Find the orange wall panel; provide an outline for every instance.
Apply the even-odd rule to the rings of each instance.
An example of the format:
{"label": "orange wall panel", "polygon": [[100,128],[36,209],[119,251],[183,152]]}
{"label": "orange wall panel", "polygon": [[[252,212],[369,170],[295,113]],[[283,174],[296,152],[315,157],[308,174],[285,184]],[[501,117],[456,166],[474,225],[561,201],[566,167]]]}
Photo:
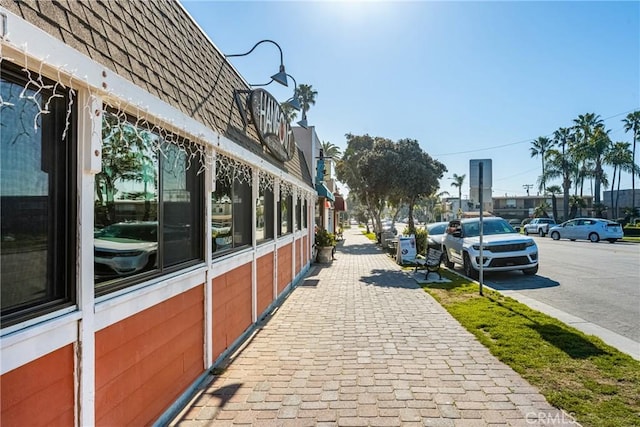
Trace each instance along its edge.
{"label": "orange wall panel", "polygon": [[212,320],[213,324],[212,351],[214,360],[218,358],[252,323],[252,264],[246,264],[217,277],[212,280]]}
{"label": "orange wall panel", "polygon": [[106,328],[96,333],[96,425],[138,425],[151,424],[204,370],[203,340],[204,336],[204,286],[198,286]]}
{"label": "orange wall panel", "polygon": [[70,344],[29,363],[6,373],[0,377],[1,408],[0,425],[8,427],[13,426],[74,426],[74,346]]}
{"label": "orange wall panel", "polygon": [[273,253],[270,253],[257,259],[257,311],[258,315],[262,314],[264,311],[271,303],[274,299],[273,290],[273,282],[274,260]]}
{"label": "orange wall panel", "polygon": [[284,246],[278,250],[278,272],[277,276],[278,282],[277,281],[278,287],[278,296],[292,280],[292,245]]}

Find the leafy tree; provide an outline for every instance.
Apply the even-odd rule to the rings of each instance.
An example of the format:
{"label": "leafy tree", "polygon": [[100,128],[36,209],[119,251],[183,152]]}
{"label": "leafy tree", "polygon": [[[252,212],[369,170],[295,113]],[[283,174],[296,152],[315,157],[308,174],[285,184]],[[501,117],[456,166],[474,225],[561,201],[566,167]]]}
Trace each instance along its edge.
{"label": "leafy tree", "polygon": [[458,175],[454,173],[452,177],[453,181],[450,186],[456,187],[458,188],[459,200],[459,206],[460,210],[462,208],[461,201],[462,188],[464,181],[466,177],[466,174]]}
{"label": "leafy tree", "polygon": [[530,153],[531,157],[540,157],[542,164],[542,173],[540,181],[539,190],[544,191],[546,184],[544,179],[545,175],[545,165],[546,155],[547,151],[553,147],[553,142],[550,138],[542,136],[531,142]]}
{"label": "leafy tree", "polygon": [[557,185],[552,185],[546,188],[546,193],[551,195],[553,216],[556,221],[560,218],[558,216],[557,205],[556,194],[560,194],[562,191],[561,187]]}
{"label": "leafy tree", "polygon": [[[157,168],[153,165],[157,163],[158,152],[150,148],[155,146],[157,136],[150,132],[141,130],[126,122],[121,122],[119,118],[112,114],[104,114],[103,118],[102,135],[103,146],[102,151],[102,170],[96,174],[96,206],[98,221],[105,224],[115,221],[115,198],[117,190],[116,183],[121,180],[146,183],[150,182],[157,187]],[[147,200],[147,195],[146,191],[138,196]],[[149,214],[149,208],[145,207],[145,217]],[[126,198],[132,198],[128,194]]]}
{"label": "leafy tree", "polygon": [[417,140],[411,139],[402,139],[397,142],[394,147],[397,154],[397,162],[394,166],[396,172],[394,175],[395,194],[400,195],[403,200],[407,203],[409,209],[408,218],[408,227],[410,233],[415,234],[414,216],[413,214],[414,206],[419,198],[428,196],[434,194],[439,186],[439,181],[447,169],[443,164],[433,159],[421,149]]}
{"label": "leafy tree", "polygon": [[640,139],[640,111],[633,111],[635,112],[629,113],[625,119],[623,119],[625,132],[632,130],[633,132],[632,165],[633,163],[632,176],[632,207],[635,207],[635,177],[637,173],[635,170],[635,160],[636,144]]}

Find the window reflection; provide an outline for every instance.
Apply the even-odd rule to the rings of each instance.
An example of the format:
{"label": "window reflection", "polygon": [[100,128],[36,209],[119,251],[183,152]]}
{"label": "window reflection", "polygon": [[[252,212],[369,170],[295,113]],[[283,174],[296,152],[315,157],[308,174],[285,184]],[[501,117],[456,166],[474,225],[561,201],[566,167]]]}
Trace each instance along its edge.
{"label": "window reflection", "polygon": [[272,191],[268,189],[262,189],[256,203],[256,241],[258,242],[270,239],[273,239],[274,235],[273,216],[274,196]]}
{"label": "window reflection", "polygon": [[158,136],[126,121],[122,121],[114,114],[106,113],[103,117],[102,135],[103,139],[102,171],[96,175],[95,185],[94,271],[97,283],[157,268],[158,216],[158,154],[152,148],[158,144]]}
{"label": "window reflection", "polygon": [[2,102],[0,109],[0,220],[1,229],[0,258],[1,307],[3,324],[9,324],[71,302],[74,287],[75,241],[74,148],[70,130],[65,133],[68,124],[71,129],[75,125],[66,121],[71,93],[60,89],[44,77],[35,83],[27,78],[21,68],[4,61],[1,68],[0,95]]}
{"label": "window reflection", "polygon": [[224,176],[217,176],[215,190],[212,194],[211,207],[212,249],[215,256],[230,250],[252,244],[252,212],[253,208],[252,193],[250,182],[242,180],[237,177],[231,180]]}
{"label": "window reflection", "polygon": [[[102,171],[96,175],[95,190],[94,270],[96,283],[101,288],[120,287],[140,279],[122,280],[143,273],[162,273],[169,267],[188,262],[202,259],[202,210],[203,175],[197,175],[198,166],[191,165],[187,150],[191,146],[183,140],[180,146],[147,129],[135,125],[128,119],[106,112],[103,116],[103,144]],[[176,140],[175,136],[169,135],[171,140]]]}

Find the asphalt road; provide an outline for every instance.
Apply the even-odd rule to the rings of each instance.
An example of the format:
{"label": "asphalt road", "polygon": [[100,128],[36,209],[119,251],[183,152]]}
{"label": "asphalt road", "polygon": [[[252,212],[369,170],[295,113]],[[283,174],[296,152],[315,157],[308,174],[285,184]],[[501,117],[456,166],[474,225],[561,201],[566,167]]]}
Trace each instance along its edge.
{"label": "asphalt road", "polygon": [[549,311],[569,314],[568,318],[576,317],[575,323],[589,323],[586,329],[578,327],[586,332],[601,336],[600,332],[610,331],[632,341],[624,343],[636,354],[640,354],[640,324],[640,244],[620,242],[613,244],[606,242],[593,243],[584,241],[553,240],[547,237],[533,236],[538,244],[540,255],[540,266],[537,276],[526,276],[519,272],[485,274],[484,283],[488,286],[514,296],[521,296],[531,301],[537,301]]}

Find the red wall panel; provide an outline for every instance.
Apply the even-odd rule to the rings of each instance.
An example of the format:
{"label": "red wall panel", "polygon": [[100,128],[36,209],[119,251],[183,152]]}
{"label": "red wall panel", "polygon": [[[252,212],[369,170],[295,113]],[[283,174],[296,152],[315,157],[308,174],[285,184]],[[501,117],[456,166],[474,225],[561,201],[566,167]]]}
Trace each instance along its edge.
{"label": "red wall panel", "polygon": [[284,289],[292,280],[292,246],[293,245],[289,244],[278,249],[278,275],[277,273],[278,296]]}
{"label": "red wall panel", "polygon": [[252,269],[251,264],[246,264],[213,279],[212,308],[213,331],[212,344],[213,360],[217,359],[252,323]]}
{"label": "red wall panel", "polygon": [[271,303],[274,299],[273,285],[274,259],[273,253],[270,253],[257,259],[257,311],[258,315],[262,314],[264,311]]}
{"label": "red wall panel", "polygon": [[0,423],[3,427],[18,426],[74,426],[74,346],[70,344],[29,363],[6,373],[0,377],[1,410]]}
{"label": "red wall panel", "polygon": [[203,340],[204,336],[204,300],[203,285],[192,289],[97,332],[96,337],[96,425],[144,425],[153,422],[204,370]]}

